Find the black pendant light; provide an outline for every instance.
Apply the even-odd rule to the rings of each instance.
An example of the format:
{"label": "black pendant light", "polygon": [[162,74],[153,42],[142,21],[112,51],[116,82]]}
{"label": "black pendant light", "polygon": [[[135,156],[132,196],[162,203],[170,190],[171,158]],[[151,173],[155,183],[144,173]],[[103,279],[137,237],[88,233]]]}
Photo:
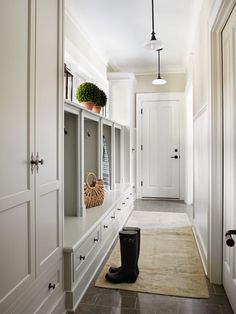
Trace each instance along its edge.
{"label": "black pendant light", "polygon": [[149,50],[158,50],[162,48],[163,48],[163,43],[160,41],[156,39],[156,35],[154,29],[154,0],[152,0],[152,29],[151,38],[149,42],[144,45],[145,48]]}
{"label": "black pendant light", "polygon": [[162,78],[161,79],[160,68],[160,52],[164,49],[162,48],[157,50],[158,56],[158,73],[157,78],[152,81],[152,84],[157,85],[162,85],[166,84],[166,80]]}

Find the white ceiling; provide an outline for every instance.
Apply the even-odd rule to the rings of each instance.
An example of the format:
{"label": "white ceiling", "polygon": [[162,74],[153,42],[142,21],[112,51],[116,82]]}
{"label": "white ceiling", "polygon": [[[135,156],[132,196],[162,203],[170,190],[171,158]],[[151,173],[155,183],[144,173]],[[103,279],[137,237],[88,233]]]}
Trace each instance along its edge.
{"label": "white ceiling", "polygon": [[[65,3],[68,11],[78,23],[78,25],[92,45],[106,61],[112,65],[115,70],[126,71],[131,71],[137,73],[156,73],[156,53],[147,50],[142,46],[151,38],[151,0],[66,0]],[[155,12],[155,25],[156,37],[164,42],[164,49],[161,55],[162,72],[183,72],[185,67],[185,60],[191,46],[192,36],[197,15],[199,11],[201,0],[154,0]]]}

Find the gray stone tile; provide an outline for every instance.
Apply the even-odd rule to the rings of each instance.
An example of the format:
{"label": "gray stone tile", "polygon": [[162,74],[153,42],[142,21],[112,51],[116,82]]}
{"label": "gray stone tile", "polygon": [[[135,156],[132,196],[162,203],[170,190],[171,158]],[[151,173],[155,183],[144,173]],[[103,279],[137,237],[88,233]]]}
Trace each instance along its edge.
{"label": "gray stone tile", "polygon": [[117,294],[100,294],[96,300],[96,305],[104,306],[119,307],[130,309],[134,309],[135,307],[137,298],[134,296],[128,296],[121,294]]}
{"label": "gray stone tile", "polygon": [[187,302],[185,303],[180,303],[179,306],[179,310],[178,314],[221,314],[221,310],[219,305],[213,304],[203,304],[191,303]]}
{"label": "gray stone tile", "polygon": [[221,285],[217,285],[213,284],[213,289],[215,294],[225,294],[225,291],[223,286]]}
{"label": "gray stone tile", "polygon": [[95,302],[99,294],[95,293],[86,292],[81,301],[80,304],[88,304],[93,305]]}
{"label": "gray stone tile", "polygon": [[84,304],[80,304],[77,309],[76,308],[75,314],[107,314],[111,314],[112,312],[112,307],[98,306],[97,304],[96,306],[92,305]]}
{"label": "gray stone tile", "polygon": [[226,305],[222,305],[224,306],[220,305],[221,313],[222,314],[234,314],[234,313],[230,305],[230,304]]}
{"label": "gray stone tile", "polygon": [[142,311],[135,309],[130,309],[124,308],[114,307],[112,311],[112,314],[156,314],[156,310],[155,309],[152,311],[146,310]]}
{"label": "gray stone tile", "polygon": [[164,299],[163,297],[159,295],[149,294],[143,294],[139,293],[137,297],[136,308],[140,310],[147,310],[149,309],[150,311],[155,309],[158,313],[169,314],[173,314],[178,313],[178,302],[173,299],[174,300],[168,299],[172,297],[168,297],[166,299],[164,295]]}

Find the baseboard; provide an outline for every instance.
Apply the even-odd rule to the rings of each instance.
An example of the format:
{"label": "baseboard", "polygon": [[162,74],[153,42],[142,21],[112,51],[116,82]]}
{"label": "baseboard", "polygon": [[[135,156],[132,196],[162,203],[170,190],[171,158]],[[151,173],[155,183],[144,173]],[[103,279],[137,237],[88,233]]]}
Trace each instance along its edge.
{"label": "baseboard", "polygon": [[207,254],[205,246],[204,246],[202,238],[198,228],[194,223],[192,227],[193,233],[195,238],[199,253],[206,276],[208,276],[208,269],[207,264],[208,266],[207,259]]}

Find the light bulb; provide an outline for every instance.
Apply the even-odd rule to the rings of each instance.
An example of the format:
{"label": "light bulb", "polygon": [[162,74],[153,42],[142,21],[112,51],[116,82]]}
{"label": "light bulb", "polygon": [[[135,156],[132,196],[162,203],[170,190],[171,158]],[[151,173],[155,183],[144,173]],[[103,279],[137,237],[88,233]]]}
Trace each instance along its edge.
{"label": "light bulb", "polygon": [[153,85],[162,85],[166,84],[166,80],[161,78],[156,78],[158,79],[154,79],[152,82]]}

